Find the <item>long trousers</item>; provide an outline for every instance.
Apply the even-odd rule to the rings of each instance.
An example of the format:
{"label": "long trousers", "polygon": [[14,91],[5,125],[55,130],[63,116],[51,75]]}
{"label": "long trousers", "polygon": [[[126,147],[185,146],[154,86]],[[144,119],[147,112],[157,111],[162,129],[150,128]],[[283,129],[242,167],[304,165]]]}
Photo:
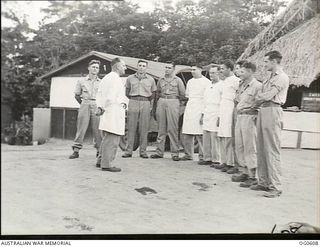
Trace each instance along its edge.
{"label": "long trousers", "polygon": [[199,160],[202,160],[203,158],[203,146],[202,135],[197,135],[183,134],[183,136],[184,142],[183,140],[184,146],[184,151],[186,156],[190,158],[193,158],[194,150],[194,138],[196,138],[198,142],[199,148]]}
{"label": "long trousers", "polygon": [[270,189],[282,190],[281,181],[281,161],[280,157],[281,143],[281,124],[282,120],[283,112],[281,107],[270,106],[268,107],[262,107],[258,113],[257,126],[257,154],[258,164],[257,171],[259,183],[260,184],[269,188]]}
{"label": "long trousers", "polygon": [[[134,141],[136,134],[137,129],[140,134],[140,155],[146,154],[147,143],[148,141],[148,136],[150,117],[150,101],[140,101],[131,99],[129,100],[128,111],[128,143],[126,151],[126,153],[131,154],[132,154],[133,150]],[[139,130],[138,130],[138,126],[139,126]]]}
{"label": "long trousers", "polygon": [[112,163],[116,156],[118,145],[119,147],[120,139],[120,135],[118,135],[105,131],[103,131],[103,137],[99,154],[97,161],[97,164],[101,164],[101,168],[108,168],[112,167]]}
{"label": "long trousers", "polygon": [[257,115],[246,115],[242,114],[237,116],[237,119],[235,129],[235,148],[236,154],[238,158],[239,165],[246,174],[250,175],[250,177],[255,177],[255,174],[251,174],[257,167],[257,144],[256,146],[257,138],[257,132],[256,127]]}
{"label": "long trousers", "polygon": [[100,118],[94,114],[96,113],[97,107],[94,101],[87,102],[84,100],[81,104],[78,112],[77,123],[77,130],[73,145],[72,146],[73,150],[78,151],[83,148],[83,144],[84,138],[88,128],[90,122],[91,120],[92,134],[93,132],[94,142],[94,146],[98,152],[101,144],[102,136],[100,129],[99,131],[99,124]]}
{"label": "long trousers", "polygon": [[220,137],[219,136],[220,146],[221,164],[226,164],[230,166],[234,166],[234,152],[232,142],[232,137]]}
{"label": "long trousers", "polygon": [[158,128],[157,145],[157,149],[156,151],[158,155],[163,156],[164,153],[166,136],[168,135],[170,140],[170,147],[172,156],[178,156],[179,150],[179,140],[178,135],[179,129],[178,131],[179,115],[180,103],[178,99],[165,99],[159,98],[157,105],[157,112],[156,110],[158,124],[159,130]]}
{"label": "long trousers", "polygon": [[232,132],[232,139],[233,151],[235,167],[239,167],[239,162],[236,152],[236,150],[235,145],[236,147],[235,140],[235,131],[237,119],[237,109],[238,108],[234,107],[233,114]]}
{"label": "long trousers", "polygon": [[217,134],[217,132],[211,131],[203,130],[203,155],[204,161],[220,162],[220,149],[219,142]]}

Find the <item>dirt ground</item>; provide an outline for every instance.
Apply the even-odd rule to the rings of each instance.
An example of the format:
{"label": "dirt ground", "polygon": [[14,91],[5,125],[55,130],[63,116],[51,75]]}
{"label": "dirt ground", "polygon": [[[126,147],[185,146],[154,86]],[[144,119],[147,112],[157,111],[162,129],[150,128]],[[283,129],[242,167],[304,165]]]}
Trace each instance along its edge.
{"label": "dirt ground", "polygon": [[[1,143],[1,188],[2,234],[102,234],[208,233],[270,233],[274,223],[283,224],[293,221],[306,222],[313,225],[320,226],[320,197],[319,186],[320,176],[319,151],[286,149],[282,150],[284,194],[280,197],[273,199],[261,197],[262,193],[239,187],[238,183],[231,182],[231,176],[212,168],[197,165],[195,161],[179,162],[172,162],[168,152],[164,159],[150,160],[140,159],[136,152],[132,159],[122,159],[120,149],[114,165],[123,169],[121,173],[103,172],[95,166],[95,150],[87,144],[81,152],[79,159],[69,160],[71,142],[52,139],[48,143],[38,146],[11,146]],[[144,187],[150,188],[144,195],[140,189]]]}

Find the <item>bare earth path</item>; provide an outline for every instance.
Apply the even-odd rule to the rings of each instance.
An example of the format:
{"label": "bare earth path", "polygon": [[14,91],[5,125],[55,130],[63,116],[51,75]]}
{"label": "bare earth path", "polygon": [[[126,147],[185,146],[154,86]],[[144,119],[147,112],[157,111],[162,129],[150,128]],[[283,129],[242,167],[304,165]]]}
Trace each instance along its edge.
{"label": "bare earth path", "polygon": [[2,234],[82,234],[197,233],[269,233],[275,223],[284,224],[293,221],[300,221],[319,226],[320,198],[319,186],[320,176],[319,151],[286,149],[282,150],[284,194],[275,200],[261,197],[262,193],[238,187],[238,183],[231,182],[230,176],[213,168],[200,166],[193,162],[172,162],[168,153],[164,159],[148,160],[138,158],[136,153],[132,159],[122,159],[120,149],[114,165],[123,169],[121,173],[103,172],[95,166],[95,153],[92,147],[87,145],[82,151],[79,159],[69,160],[71,141],[52,140],[42,146],[17,146],[1,145],[1,184]]}

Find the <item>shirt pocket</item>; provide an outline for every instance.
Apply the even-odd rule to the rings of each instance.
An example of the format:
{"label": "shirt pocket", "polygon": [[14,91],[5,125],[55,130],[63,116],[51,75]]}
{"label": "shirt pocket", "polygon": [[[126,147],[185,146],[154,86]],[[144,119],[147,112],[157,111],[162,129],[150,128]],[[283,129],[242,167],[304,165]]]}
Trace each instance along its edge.
{"label": "shirt pocket", "polygon": [[254,92],[252,92],[251,90],[246,93],[244,102],[246,106],[252,106],[253,102],[254,102],[255,96]]}
{"label": "shirt pocket", "polygon": [[162,81],[158,82],[160,83],[159,86],[162,93],[164,93],[166,90],[166,83]]}
{"label": "shirt pocket", "polygon": [[139,80],[131,80],[130,84],[131,86],[131,90],[133,90],[133,92],[138,92],[139,86]]}
{"label": "shirt pocket", "polygon": [[141,80],[142,85],[146,88],[148,89],[151,88],[152,82],[150,80],[146,79],[142,81]]}
{"label": "shirt pocket", "polygon": [[97,94],[99,87],[99,83],[96,83],[94,86],[94,94]]}
{"label": "shirt pocket", "polygon": [[88,93],[89,91],[89,90],[86,84],[84,82],[83,84],[82,82],[81,87],[82,92],[84,92]]}
{"label": "shirt pocket", "polygon": [[145,80],[141,81],[141,87],[146,94],[151,94],[152,92],[152,82],[149,80]]}
{"label": "shirt pocket", "polygon": [[178,91],[178,83],[175,81],[174,81],[169,84],[169,88],[170,92],[177,93]]}

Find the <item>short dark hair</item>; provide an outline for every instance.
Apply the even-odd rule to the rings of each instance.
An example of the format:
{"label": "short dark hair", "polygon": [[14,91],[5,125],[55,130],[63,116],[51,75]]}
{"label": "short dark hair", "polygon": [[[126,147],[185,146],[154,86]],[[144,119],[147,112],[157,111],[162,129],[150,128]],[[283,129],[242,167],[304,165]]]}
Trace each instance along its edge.
{"label": "short dark hair", "polygon": [[195,65],[191,65],[191,67],[195,67],[201,70],[202,72],[202,66],[201,66],[198,64],[193,64]]}
{"label": "short dark hair", "polygon": [[112,58],[111,65],[112,66],[113,66],[121,61],[122,60],[118,57],[117,57],[113,59]]}
{"label": "short dark hair", "polygon": [[146,63],[144,64],[148,65],[148,62],[145,60],[139,59],[141,60],[138,60],[137,64],[142,63]]}
{"label": "short dark hair", "polygon": [[223,61],[222,65],[224,65],[228,68],[233,71],[234,67],[234,63],[230,60],[228,59],[224,61]]}
{"label": "short dark hair", "polygon": [[256,65],[253,63],[247,61],[243,63],[241,67],[243,68],[250,69],[251,69],[252,72],[256,72]]}
{"label": "short dark hair", "polygon": [[91,64],[96,64],[100,65],[102,63],[98,60],[91,60],[88,65],[89,66],[93,65]]}
{"label": "short dark hair", "polygon": [[276,50],[272,50],[274,51],[267,52],[265,55],[265,57],[268,56],[269,58],[269,60],[272,60],[275,59],[279,65],[280,61],[281,63],[282,57],[282,56],[280,52]]}
{"label": "short dark hair", "polygon": [[174,69],[176,65],[175,62],[171,61],[168,61],[167,64],[171,64],[173,67]]}
{"label": "short dark hair", "polygon": [[208,71],[210,71],[210,69],[215,68],[217,68],[218,72],[220,70],[220,66],[215,64],[214,65],[210,65]]}
{"label": "short dark hair", "polygon": [[236,61],[236,65],[239,65],[241,68],[242,66],[242,65],[248,61],[244,60],[241,60],[237,62]]}

